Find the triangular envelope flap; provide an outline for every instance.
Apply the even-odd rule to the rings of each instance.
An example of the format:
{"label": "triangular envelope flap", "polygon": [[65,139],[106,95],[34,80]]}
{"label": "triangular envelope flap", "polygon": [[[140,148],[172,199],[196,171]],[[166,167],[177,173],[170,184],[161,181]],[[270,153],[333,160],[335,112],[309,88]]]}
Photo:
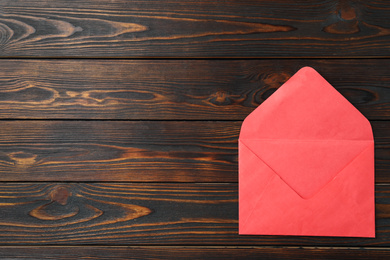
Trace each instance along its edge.
{"label": "triangular envelope flap", "polygon": [[240,134],[240,138],[245,139],[311,139],[318,139],[327,140],[332,139],[343,140],[347,139],[358,140],[373,140],[370,122],[317,72],[313,68],[305,67],[300,70],[285,83],[272,95],[257,108],[244,120]]}
{"label": "triangular envelope flap", "polygon": [[341,140],[250,140],[240,140],[264,162],[289,186],[300,196],[305,199],[311,198],[326,185],[335,178],[340,171],[346,167],[357,156],[368,147],[371,141],[359,141],[351,140],[349,141]]}

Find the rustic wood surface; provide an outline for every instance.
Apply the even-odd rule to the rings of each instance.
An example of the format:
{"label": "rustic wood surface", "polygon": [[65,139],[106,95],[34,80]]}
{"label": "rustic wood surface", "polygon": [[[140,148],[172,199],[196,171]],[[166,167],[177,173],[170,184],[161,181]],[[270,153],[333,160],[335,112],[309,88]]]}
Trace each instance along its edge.
{"label": "rustic wood surface", "polygon": [[350,0],[314,0],[309,2],[305,0],[247,1],[232,0],[220,1],[206,0],[194,1],[172,0],[143,0],[139,1],[115,0],[111,1],[93,0],[68,1],[64,0],[50,1],[42,0],[30,1],[16,0],[12,1],[2,0],[0,4],[0,55],[4,57],[190,57],[343,57],[351,56],[390,57],[390,49],[388,45],[390,37],[390,9],[387,0],[368,0],[364,1]]}
{"label": "rustic wood surface", "polygon": [[107,259],[143,259],[148,260],[169,259],[186,259],[190,260],[209,259],[244,259],[249,260],[253,259],[272,260],[276,259],[281,260],[294,260],[321,259],[325,260],[334,259],[353,260],[357,259],[374,260],[384,260],[388,255],[388,249],[360,248],[334,248],[330,250],[322,248],[282,247],[277,248],[273,247],[215,247],[201,247],[197,246],[189,247],[162,246],[158,247],[151,246],[135,247],[121,246],[113,247],[93,247],[89,246],[77,247],[57,247],[53,246],[49,247],[33,247],[0,247],[0,257],[4,259],[37,259],[35,255],[39,255],[41,260],[48,259],[62,260],[77,259],[94,259],[98,260]]}
{"label": "rustic wood surface", "polygon": [[390,120],[390,77],[389,73],[390,59],[365,59],[363,63],[360,59],[319,60],[315,59],[228,60],[65,60],[4,60],[0,61],[0,118],[69,119],[96,119],[205,120],[242,120],[302,66],[312,66],[323,76],[370,120]]}
{"label": "rustic wood surface", "polygon": [[[390,2],[383,0],[278,0],[272,1],[258,0],[194,1],[172,0],[111,0],[45,1],[0,0],[0,259],[385,259],[390,258],[390,22]],[[238,236],[237,141],[242,120],[302,66],[312,66],[371,121],[375,138],[376,238],[311,237],[293,236]]]}
{"label": "rustic wood surface", "polygon": [[[144,182],[238,182],[237,147],[241,121],[78,121],[48,120],[26,121],[4,121],[0,122],[0,174],[3,181],[121,181]],[[390,137],[389,133],[390,121],[373,121],[372,125],[375,139],[376,175],[376,183],[390,183]]]}
{"label": "rustic wood surface", "polygon": [[390,247],[390,185],[376,185],[376,238],[313,237],[293,236],[238,236],[238,184],[182,183],[55,183],[3,183],[0,187],[0,194],[2,201],[0,205],[0,244],[5,245],[88,245],[174,245],[178,246],[205,245],[214,246],[233,245],[304,246],[375,246]]}

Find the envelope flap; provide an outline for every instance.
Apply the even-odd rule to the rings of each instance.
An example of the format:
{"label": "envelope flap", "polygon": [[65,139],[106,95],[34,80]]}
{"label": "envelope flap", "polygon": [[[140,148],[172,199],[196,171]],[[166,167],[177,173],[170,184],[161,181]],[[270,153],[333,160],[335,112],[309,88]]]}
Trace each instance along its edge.
{"label": "envelope flap", "polygon": [[300,196],[305,199],[311,198],[326,185],[336,177],[338,173],[346,167],[361,153],[373,142],[371,141],[343,140],[264,140],[239,140],[244,144],[258,157],[265,163],[289,186]]}
{"label": "envelope flap", "polygon": [[250,114],[246,118],[243,123],[240,133],[240,138],[245,139],[287,139],[324,140],[373,140],[370,122],[317,72],[313,68],[306,67],[301,69],[285,83],[272,95]]}

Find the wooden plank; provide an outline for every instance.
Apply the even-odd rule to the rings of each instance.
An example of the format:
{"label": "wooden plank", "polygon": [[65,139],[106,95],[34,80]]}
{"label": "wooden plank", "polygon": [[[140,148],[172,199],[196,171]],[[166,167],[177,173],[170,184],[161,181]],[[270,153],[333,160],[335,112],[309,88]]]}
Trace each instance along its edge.
{"label": "wooden plank", "polygon": [[379,0],[358,1],[318,0],[308,2],[304,0],[250,1],[229,0],[225,1],[144,0],[138,1],[116,0],[110,2],[99,0],[69,1],[64,0],[52,1],[39,0],[33,1],[0,1],[0,18],[1,42],[0,55],[4,57],[163,57],[333,57],[390,56],[389,41],[390,29],[390,6],[387,1]]}
{"label": "wooden plank", "polygon": [[102,119],[201,120],[242,120],[302,66],[311,66],[318,70],[329,82],[367,117],[371,120],[390,120],[390,76],[388,72],[390,65],[390,59],[346,60],[315,60],[310,59],[288,60],[280,60],[100,60],[1,60],[0,65],[0,118],[57,119]]}
{"label": "wooden plank", "polygon": [[0,257],[4,259],[54,259],[58,260],[73,259],[94,259],[98,260],[103,259],[186,259],[190,260],[207,259],[255,259],[272,260],[277,259],[281,260],[308,259],[326,259],[355,260],[362,259],[373,260],[378,259],[382,260],[390,257],[390,249],[374,248],[305,248],[283,247],[276,248],[264,247],[196,247],[192,246],[188,247],[171,247],[167,246],[163,247],[146,246],[140,247],[119,247],[115,246],[109,247],[74,246],[68,247],[41,247],[0,247]]}
{"label": "wooden plank", "polygon": [[[2,181],[118,181],[153,182],[237,182],[237,142],[241,121],[224,122],[220,121],[133,121],[129,122],[123,121],[0,121],[0,175]],[[377,183],[390,182],[389,132],[390,121],[377,121],[372,123],[376,145],[376,179]]]}
{"label": "wooden plank", "polygon": [[195,184],[175,183],[171,184],[93,183],[0,183],[1,202],[0,207],[0,245],[7,245],[134,245],[218,245],[222,246],[233,245],[255,245],[346,246],[390,246],[390,219],[390,185],[377,185],[376,190],[376,238],[313,237],[289,236],[238,236],[238,227],[237,184]]}
{"label": "wooden plank", "polygon": [[149,121],[128,122],[118,121],[0,121],[0,142],[1,150],[0,165],[1,181],[35,181],[39,180],[52,181],[133,181],[162,182],[222,181],[224,182],[237,181],[237,141],[240,123],[236,122],[215,122],[211,121],[203,122]]}

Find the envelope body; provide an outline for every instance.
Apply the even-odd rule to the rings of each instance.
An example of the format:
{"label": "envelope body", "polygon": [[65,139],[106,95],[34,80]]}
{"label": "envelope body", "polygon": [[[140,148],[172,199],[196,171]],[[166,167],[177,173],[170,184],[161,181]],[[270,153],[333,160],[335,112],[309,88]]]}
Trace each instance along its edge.
{"label": "envelope body", "polygon": [[374,159],[374,142],[370,122],[316,71],[309,67],[303,67],[245,119],[242,125],[239,140],[239,235],[287,235],[322,236],[375,237]]}

